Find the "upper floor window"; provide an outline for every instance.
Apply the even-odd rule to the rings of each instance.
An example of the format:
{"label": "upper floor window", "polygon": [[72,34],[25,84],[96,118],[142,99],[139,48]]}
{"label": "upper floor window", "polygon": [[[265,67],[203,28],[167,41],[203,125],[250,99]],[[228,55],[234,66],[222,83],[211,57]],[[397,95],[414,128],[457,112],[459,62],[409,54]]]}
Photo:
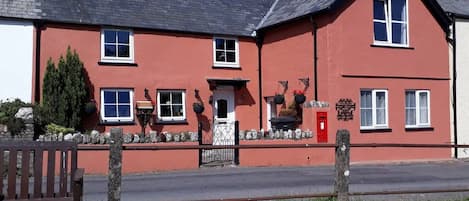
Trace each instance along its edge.
{"label": "upper floor window", "polygon": [[133,91],[130,89],[101,89],[101,119],[106,122],[126,122],[133,121]]}
{"label": "upper floor window", "polygon": [[213,46],[214,66],[217,67],[239,67],[239,49],[238,40],[233,38],[217,38],[219,37],[213,39]]}
{"label": "upper floor window", "polygon": [[185,91],[183,90],[158,90],[158,111],[157,109],[158,115],[158,119],[162,121],[179,121],[184,120],[186,119],[185,112]]}
{"label": "upper floor window", "polygon": [[374,26],[374,43],[378,45],[387,45],[404,46],[408,46],[408,17],[407,0],[374,0],[374,20],[373,18]]}
{"label": "upper floor window", "polygon": [[133,43],[133,35],[132,31],[128,30],[107,29],[103,29],[101,33],[101,60],[109,62],[133,62],[133,54],[134,50]]}
{"label": "upper floor window", "polygon": [[361,90],[360,99],[360,113],[361,129],[366,129],[387,128],[388,126],[388,97],[387,90]]}
{"label": "upper floor window", "polygon": [[430,126],[430,91],[426,90],[409,90],[405,92],[405,107],[406,127],[426,127]]}

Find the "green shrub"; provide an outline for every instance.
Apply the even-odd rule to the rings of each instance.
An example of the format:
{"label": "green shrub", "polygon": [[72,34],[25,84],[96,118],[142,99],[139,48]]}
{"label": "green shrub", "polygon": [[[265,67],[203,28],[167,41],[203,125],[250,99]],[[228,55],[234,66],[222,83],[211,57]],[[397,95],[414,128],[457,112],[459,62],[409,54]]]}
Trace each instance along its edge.
{"label": "green shrub", "polygon": [[46,129],[48,133],[56,134],[61,133],[66,134],[75,132],[73,128],[67,128],[53,123],[46,125]]}
{"label": "green shrub", "polygon": [[12,136],[17,135],[24,129],[24,122],[20,119],[15,118],[15,115],[21,107],[31,106],[30,105],[23,102],[19,99],[14,99],[16,100],[11,101],[7,99],[6,101],[0,101],[0,124],[6,125]]}
{"label": "green shrub", "polygon": [[42,104],[45,113],[51,116],[50,122],[67,127],[79,128],[81,124],[83,113],[84,115],[84,107],[87,97],[87,93],[83,63],[81,62],[77,53],[68,47],[65,57],[60,56],[57,67],[57,69],[51,58],[48,62],[43,82],[43,95]]}

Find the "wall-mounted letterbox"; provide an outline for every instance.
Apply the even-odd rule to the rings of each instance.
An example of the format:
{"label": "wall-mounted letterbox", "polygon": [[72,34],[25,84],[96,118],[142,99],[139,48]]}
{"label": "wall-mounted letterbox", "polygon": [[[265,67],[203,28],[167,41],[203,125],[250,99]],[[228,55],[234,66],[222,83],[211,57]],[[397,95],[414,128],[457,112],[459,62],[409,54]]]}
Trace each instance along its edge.
{"label": "wall-mounted letterbox", "polygon": [[327,112],[317,112],[317,139],[318,143],[327,143],[328,141],[328,129],[327,116]]}

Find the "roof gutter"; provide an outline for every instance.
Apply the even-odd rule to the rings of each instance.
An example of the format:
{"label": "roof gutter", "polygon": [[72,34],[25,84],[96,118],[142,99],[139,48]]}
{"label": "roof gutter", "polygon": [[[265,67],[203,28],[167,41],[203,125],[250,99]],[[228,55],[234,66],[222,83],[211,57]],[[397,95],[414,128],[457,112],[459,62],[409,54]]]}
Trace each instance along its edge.
{"label": "roof gutter", "polygon": [[35,71],[34,78],[34,103],[40,103],[40,98],[41,100],[40,93],[41,88],[40,85],[40,77],[41,49],[41,37],[42,29],[44,25],[44,22],[40,21],[35,21],[34,24],[36,31],[36,35],[35,54],[35,58],[34,73]]}

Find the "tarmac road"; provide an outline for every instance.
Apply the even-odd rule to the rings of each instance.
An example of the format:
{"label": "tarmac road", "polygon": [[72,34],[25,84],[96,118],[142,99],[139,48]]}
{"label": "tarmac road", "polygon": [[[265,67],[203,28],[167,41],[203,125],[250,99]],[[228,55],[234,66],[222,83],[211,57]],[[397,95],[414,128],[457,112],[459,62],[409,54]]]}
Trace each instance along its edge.
{"label": "tarmac road", "polygon": [[[333,166],[323,166],[319,167],[277,167],[255,168],[232,167],[226,168],[205,168],[197,170],[176,172],[168,172],[138,175],[123,176],[122,201],[149,201],[162,200],[166,201],[219,199],[263,197],[320,193],[329,193],[333,191],[334,171]],[[355,200],[459,200],[469,197],[469,161],[452,160],[448,161],[409,163],[377,164],[371,165],[351,165],[351,179],[350,192],[356,192],[410,190],[420,190],[462,188],[468,189],[468,192],[458,193],[450,193],[377,196],[368,196],[354,197]],[[102,176],[85,176],[84,192],[86,201],[102,201],[107,200],[107,176]]]}

